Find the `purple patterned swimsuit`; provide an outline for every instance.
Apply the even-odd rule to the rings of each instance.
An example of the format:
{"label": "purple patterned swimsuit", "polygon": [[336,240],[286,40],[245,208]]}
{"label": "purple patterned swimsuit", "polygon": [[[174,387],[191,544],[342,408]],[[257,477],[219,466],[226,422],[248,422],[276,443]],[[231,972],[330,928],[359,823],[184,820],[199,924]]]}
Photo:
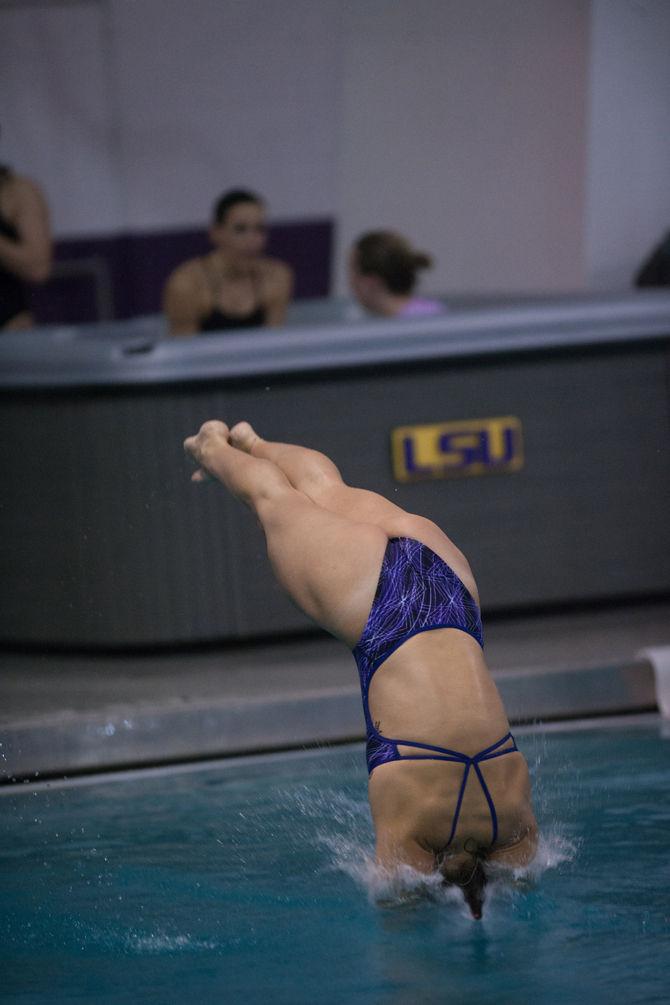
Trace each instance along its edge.
{"label": "purple patterned swimsuit", "polygon": [[[380,734],[372,721],[369,708],[369,689],[373,675],[385,660],[408,639],[421,632],[443,628],[454,628],[469,634],[483,647],[482,625],[479,607],[460,579],[447,563],[422,542],[401,536],[389,540],[384,556],[376,592],[368,619],[360,639],[353,650],[359,672],[367,734],[367,761],[370,774],[377,766],[391,761],[429,759],[463,763],[464,771],[449,842],[455,834],[461,804],[471,767],[477,775],[491,812],[494,844],[497,836],[497,819],[492,799],[480,768],[479,763],[518,750],[511,733],[472,757],[450,749],[404,739],[391,739]],[[400,754],[398,745],[417,749],[417,754]]]}

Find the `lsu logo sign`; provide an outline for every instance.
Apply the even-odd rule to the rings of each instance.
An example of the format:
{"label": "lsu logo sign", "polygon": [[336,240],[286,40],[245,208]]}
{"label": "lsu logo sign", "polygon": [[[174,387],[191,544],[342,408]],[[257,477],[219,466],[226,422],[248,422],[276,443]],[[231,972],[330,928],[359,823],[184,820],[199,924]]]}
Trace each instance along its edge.
{"label": "lsu logo sign", "polygon": [[396,427],[391,434],[394,479],[401,482],[517,471],[523,467],[523,449],[521,423],[516,417],[508,416],[445,423]]}

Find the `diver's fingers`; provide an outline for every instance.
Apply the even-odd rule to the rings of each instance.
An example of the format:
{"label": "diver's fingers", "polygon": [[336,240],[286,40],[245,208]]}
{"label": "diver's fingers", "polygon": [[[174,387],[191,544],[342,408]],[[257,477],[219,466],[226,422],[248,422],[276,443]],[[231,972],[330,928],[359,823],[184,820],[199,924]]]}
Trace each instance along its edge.
{"label": "diver's fingers", "polygon": [[191,481],[199,483],[208,481],[212,480],[211,475],[203,469],[200,468],[194,472],[191,477]]}

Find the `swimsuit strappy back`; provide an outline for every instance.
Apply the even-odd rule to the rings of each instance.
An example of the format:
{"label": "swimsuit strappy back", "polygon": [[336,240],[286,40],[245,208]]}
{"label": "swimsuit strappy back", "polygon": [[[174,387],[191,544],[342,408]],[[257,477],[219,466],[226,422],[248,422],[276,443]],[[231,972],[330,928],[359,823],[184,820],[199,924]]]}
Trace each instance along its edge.
{"label": "swimsuit strappy back", "polygon": [[[445,561],[424,544],[414,539],[401,537],[389,540],[384,556],[376,592],[368,619],[360,639],[353,651],[359,672],[367,734],[367,761],[370,774],[377,766],[391,761],[428,759],[462,763],[464,769],[448,843],[453,840],[470,771],[474,770],[483,791],[491,816],[494,845],[497,838],[498,826],[495,806],[481,769],[481,763],[518,750],[511,732],[473,757],[451,749],[404,739],[392,739],[379,733],[372,720],[369,707],[369,690],[373,675],[386,659],[407,640],[418,633],[443,628],[454,628],[469,634],[483,647],[482,625],[479,607],[458,576]],[[416,754],[400,754],[399,745],[417,750]]]}

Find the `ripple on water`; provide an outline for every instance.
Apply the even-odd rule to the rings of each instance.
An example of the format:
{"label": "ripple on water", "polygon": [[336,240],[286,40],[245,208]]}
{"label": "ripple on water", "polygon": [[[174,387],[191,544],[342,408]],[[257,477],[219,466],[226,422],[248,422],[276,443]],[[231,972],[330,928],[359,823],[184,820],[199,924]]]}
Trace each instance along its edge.
{"label": "ripple on water", "polygon": [[212,950],[217,948],[216,943],[210,940],[199,939],[187,934],[171,934],[160,932],[130,932],[126,934],[123,940],[127,950],[139,954],[154,954],[190,951]]}

